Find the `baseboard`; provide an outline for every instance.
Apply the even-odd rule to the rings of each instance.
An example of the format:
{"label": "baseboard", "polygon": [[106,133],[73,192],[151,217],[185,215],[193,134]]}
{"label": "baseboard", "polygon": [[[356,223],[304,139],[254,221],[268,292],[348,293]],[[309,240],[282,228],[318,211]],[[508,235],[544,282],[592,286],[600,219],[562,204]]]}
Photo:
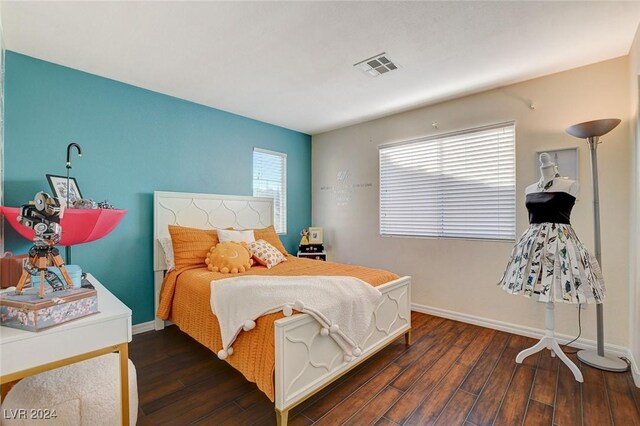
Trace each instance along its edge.
{"label": "baseboard", "polygon": [[133,335],[145,332],[154,330],[154,321],[150,321],[142,323],[136,324],[132,326],[132,333]]}
{"label": "baseboard", "polygon": [[[428,306],[412,303],[412,310],[419,312],[485,327],[524,336],[538,339],[544,337],[544,330],[530,327],[513,324],[491,319]],[[637,384],[636,374],[638,370],[631,356],[628,348],[622,346],[610,344],[605,344],[605,350],[612,355],[628,358],[632,364],[632,371]],[[571,345],[581,349],[596,349],[596,342],[589,339],[580,338]],[[557,341],[561,344],[570,342],[576,336],[572,336],[561,334],[556,334]]]}
{"label": "baseboard", "polygon": [[638,364],[630,350],[629,349],[627,356],[627,358],[630,362],[630,367],[635,385],[636,385],[636,387],[640,388],[640,365]]}

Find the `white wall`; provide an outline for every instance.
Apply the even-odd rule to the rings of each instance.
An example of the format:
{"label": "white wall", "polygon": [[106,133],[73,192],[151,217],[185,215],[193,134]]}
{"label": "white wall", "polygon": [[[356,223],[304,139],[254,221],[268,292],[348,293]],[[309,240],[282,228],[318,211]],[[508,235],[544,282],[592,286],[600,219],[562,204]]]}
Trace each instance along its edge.
{"label": "white wall", "polygon": [[631,112],[630,116],[631,122],[629,128],[632,153],[631,157],[632,167],[631,206],[631,250],[630,277],[629,284],[630,288],[629,295],[630,306],[629,325],[629,344],[632,355],[636,363],[634,370],[634,379],[640,388],[640,370],[637,365],[640,361],[640,216],[640,104],[639,84],[640,74],[640,27],[639,25],[630,53],[629,79],[630,83]]}
{"label": "white wall", "polygon": [[[629,318],[628,314],[630,174],[628,56],[410,111],[314,136],[312,146],[312,204],[313,226],[324,226],[326,245],[333,260],[384,268],[400,274],[413,276],[413,302],[438,308],[534,328],[543,328],[543,305],[521,296],[507,295],[496,286],[512,249],[512,243],[432,239],[383,238],[378,235],[378,145],[510,120],[516,120],[517,148],[517,235],[527,227],[527,215],[524,206],[524,188],[539,178],[535,165],[536,151],[579,146],[579,170],[582,189],[572,217],[573,227],[588,247],[593,247],[592,207],[589,158],[586,142],[571,137],[563,131],[569,125],[593,119],[616,117],[623,120],[621,125],[602,139],[599,154],[603,257],[603,269],[608,288],[608,296],[605,306],[605,341],[627,347],[629,339]],[[556,324],[558,332],[570,335],[577,333],[577,309],[572,305],[557,306]],[[591,305],[583,314],[583,337],[595,340],[595,308]],[[347,182],[336,179],[339,171],[348,171]],[[401,73],[381,78],[403,78]],[[371,90],[375,90],[376,79],[371,79]],[[432,120],[439,123],[439,129],[432,128]],[[530,102],[535,103],[535,111],[528,107]]]}

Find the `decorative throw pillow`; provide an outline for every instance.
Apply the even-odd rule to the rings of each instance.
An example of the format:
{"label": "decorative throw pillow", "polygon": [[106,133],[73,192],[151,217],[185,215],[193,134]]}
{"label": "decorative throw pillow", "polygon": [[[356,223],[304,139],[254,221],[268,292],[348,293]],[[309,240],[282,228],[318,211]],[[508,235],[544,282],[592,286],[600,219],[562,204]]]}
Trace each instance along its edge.
{"label": "decorative throw pillow", "polygon": [[253,261],[249,252],[246,247],[246,243],[239,243],[228,241],[224,241],[211,248],[205,260],[208,269],[213,272],[232,273],[232,274],[245,272],[251,268]]}
{"label": "decorative throw pillow", "polygon": [[180,269],[187,266],[202,265],[205,258],[210,248],[218,243],[217,230],[205,230],[201,229],[184,227],[173,225],[169,225],[169,231],[173,248],[175,268]]}
{"label": "decorative throw pillow", "polygon": [[162,249],[164,255],[166,268],[167,271],[171,271],[175,269],[174,255],[173,251],[172,242],[168,236],[163,238],[159,238],[158,241]]}
{"label": "decorative throw pillow", "polygon": [[250,243],[255,241],[254,232],[253,230],[218,230],[218,238],[220,242],[230,241],[235,242],[241,242]]}
{"label": "decorative throw pillow", "polygon": [[270,227],[259,229],[254,229],[255,240],[264,240],[273,246],[284,255],[288,255],[288,253],[275,230],[274,226],[268,226]]}
{"label": "decorative throw pillow", "polygon": [[249,244],[248,248],[255,261],[264,266],[270,269],[280,263],[286,261],[286,257],[278,250],[275,247],[264,240],[258,240]]}

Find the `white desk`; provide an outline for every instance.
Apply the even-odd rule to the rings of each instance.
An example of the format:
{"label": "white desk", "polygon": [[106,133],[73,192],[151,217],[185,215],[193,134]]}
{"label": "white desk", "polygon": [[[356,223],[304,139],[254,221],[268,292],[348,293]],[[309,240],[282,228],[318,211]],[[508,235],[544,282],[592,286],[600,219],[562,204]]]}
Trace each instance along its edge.
{"label": "white desk", "polygon": [[112,294],[90,274],[86,278],[96,287],[99,313],[82,318],[38,332],[25,331],[6,327],[0,327],[0,384],[8,383],[29,376],[91,358],[114,352],[120,352],[120,370],[122,425],[129,425],[128,355],[128,342],[132,341],[131,310]]}

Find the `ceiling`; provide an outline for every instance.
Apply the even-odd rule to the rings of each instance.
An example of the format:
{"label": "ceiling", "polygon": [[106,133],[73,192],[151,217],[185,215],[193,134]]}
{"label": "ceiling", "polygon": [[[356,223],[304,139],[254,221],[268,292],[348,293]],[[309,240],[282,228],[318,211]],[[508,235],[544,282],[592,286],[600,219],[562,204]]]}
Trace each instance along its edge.
{"label": "ceiling", "polygon": [[[628,54],[640,17],[640,2],[318,2],[1,2],[6,49],[306,133],[315,134],[405,110]],[[355,68],[355,63],[385,51],[401,68],[374,78]]]}

